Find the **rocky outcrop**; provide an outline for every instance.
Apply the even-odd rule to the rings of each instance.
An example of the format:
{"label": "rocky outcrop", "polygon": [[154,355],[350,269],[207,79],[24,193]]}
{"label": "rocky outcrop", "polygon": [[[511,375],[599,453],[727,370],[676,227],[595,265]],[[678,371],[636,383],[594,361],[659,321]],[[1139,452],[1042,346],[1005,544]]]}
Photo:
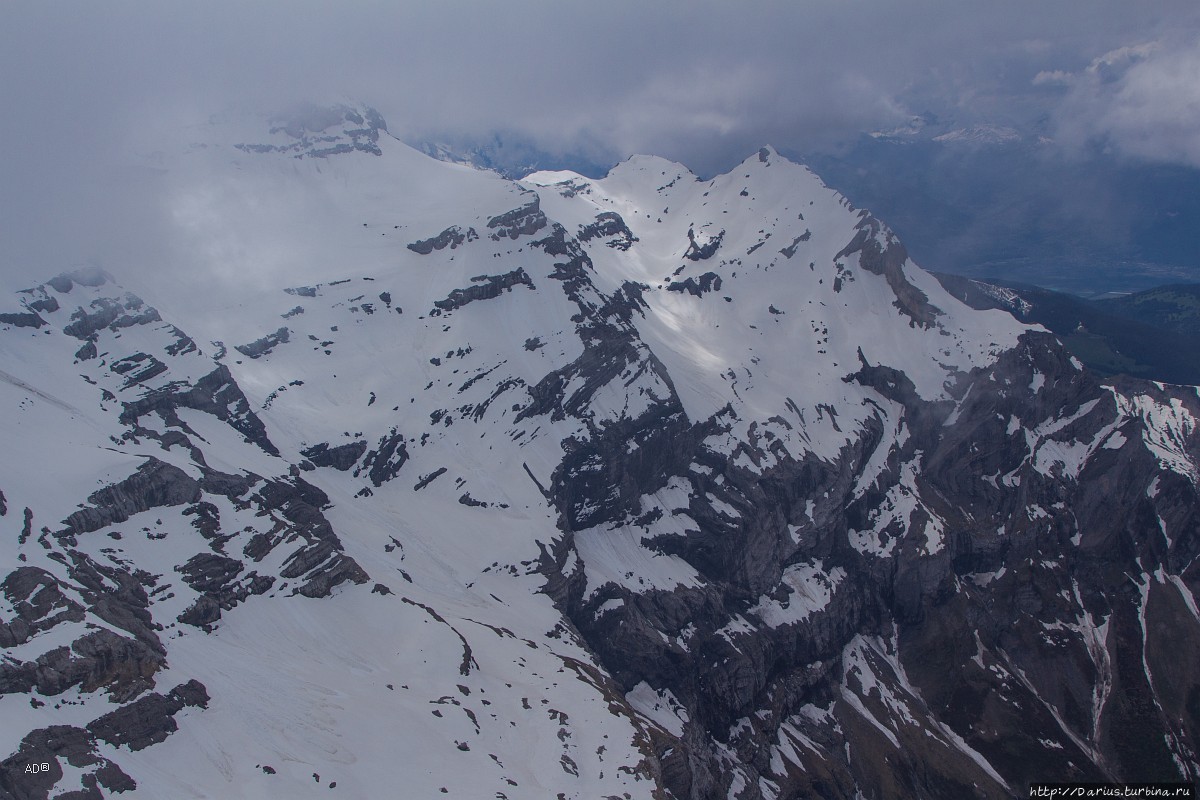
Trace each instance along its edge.
{"label": "rocky outcrop", "polygon": [[377,488],[396,476],[408,458],[405,436],[393,429],[390,433],[382,437],[377,444],[362,460],[361,465],[354,473],[356,477],[364,470],[373,484]]}
{"label": "rocky outcrop", "polygon": [[714,272],[707,272],[696,278],[690,277],[683,281],[673,281],[667,287],[668,291],[685,292],[697,297],[712,291],[720,291],[722,284],[722,278]]}
{"label": "rocky outcrop", "polygon": [[910,318],[913,325],[931,329],[936,323],[936,318],[942,314],[941,310],[931,304],[924,292],[912,285],[904,274],[903,266],[908,259],[907,250],[892,233],[866,211],[861,211],[857,228],[858,232],[852,241],[835,256],[835,261],[859,253],[859,263],[862,268],[873,274],[884,276],[896,297],[893,305]]}
{"label": "rocky outcrop", "polygon": [[577,237],[581,242],[587,242],[597,238],[607,239],[605,245],[625,252],[639,239],[632,232],[622,217],[615,212],[602,212],[596,216],[595,222],[585,225],[581,225]]}
{"label": "rocky outcrop", "polygon": [[451,226],[435,236],[428,239],[420,240],[408,244],[407,248],[419,254],[428,255],[435,251],[444,249],[448,247],[452,250],[463,244],[478,239],[478,235],[473,227],[464,232],[459,226]]}
{"label": "rocky outcrop", "polygon": [[347,471],[353,467],[367,450],[367,442],[361,440],[345,444],[331,447],[328,443],[320,443],[301,451],[302,455],[318,467],[331,467],[340,471]]}
{"label": "rocky outcrop", "polygon": [[805,233],[795,237],[791,243],[779,251],[786,258],[791,259],[795,254],[800,243],[809,241],[811,238],[811,231],[806,229]]}
{"label": "rocky outcrop", "polygon": [[706,260],[712,257],[720,247],[725,235],[725,230],[720,231],[717,235],[703,239],[698,239],[693,229],[689,228],[688,235],[688,246],[684,254],[684,258],[694,261]]}
{"label": "rocky outcrop", "polygon": [[462,289],[454,289],[446,299],[435,301],[435,309],[429,313],[435,317],[444,312],[451,312],[472,302],[496,298],[516,285],[524,285],[532,289],[537,289],[523,267],[501,275],[480,275],[471,279],[475,285]]}
{"label": "rocky outcrop", "polygon": [[93,493],[87,500],[92,505],[72,514],[63,522],[67,527],[58,533],[59,537],[72,536],[93,531],[129,519],[132,515],[157,507],[174,506],[197,502],[201,495],[199,484],[179,468],[151,457],[133,474],[124,480]]}
{"label": "rocky outcrop", "polygon": [[344,553],[341,542],[321,510],[329,505],[329,499],[321,490],[295,477],[291,482],[267,481],[256,495],[267,511],[271,512],[286,528],[287,533],[304,542],[303,546],[295,550],[285,561],[279,573],[281,578],[298,582],[294,592],[309,597],[325,597],[336,587],[347,582],[358,584],[366,583],[370,578],[356,561]]}
{"label": "rocky outcrop", "polygon": [[[113,373],[124,376],[125,380],[122,388],[126,389],[134,385],[151,379],[166,372],[168,368],[166,364],[151,355],[141,352],[115,360],[108,367]],[[82,355],[82,350],[77,356]]]}
{"label": "rocky outcrop", "polygon": [[240,143],[234,147],[249,153],[271,154],[276,153],[298,158],[325,158],[356,152],[382,157],[383,152],[378,143],[381,134],[387,131],[386,123],[378,111],[369,107],[354,108],[343,105],[323,106],[307,105],[275,118],[269,133],[278,137],[276,143],[264,144]]}
{"label": "rocky outcrop", "polygon": [[0,664],[0,694],[37,692],[45,696],[57,696],[73,686],[86,693],[105,689],[119,702],[135,696],[153,685],[153,675],[165,665],[163,655],[145,643],[116,634],[105,628],[81,636],[70,645],[55,648],[43,654],[33,661]]}
{"label": "rocky outcrop", "polygon": [[236,350],[249,358],[256,359],[268,354],[278,345],[289,342],[290,336],[290,331],[286,326],[281,328],[248,344],[235,346]]}
{"label": "rocky outcrop", "polygon": [[193,679],[177,686],[166,695],[151,693],[117,710],[101,716],[87,725],[87,730],[96,738],[114,746],[125,746],[134,752],[163,741],[179,728],[173,716],[186,707],[206,708],[210,698],[203,684]]}
{"label": "rocky outcrop", "polygon": [[241,561],[214,553],[198,553],[181,566],[174,569],[181,574],[186,584],[201,595],[178,617],[178,621],[208,630],[222,617],[222,612],[230,610],[252,595],[264,594],[275,585],[276,579],[269,575],[261,575],[253,571],[242,575],[244,566]]}
{"label": "rocky outcrop", "polygon": [[[11,756],[0,763],[0,792],[17,800],[49,800],[56,784],[63,779],[65,765],[83,772],[79,778],[84,788],[73,793],[79,800],[102,800],[105,790],[119,794],[136,789],[136,782],[113,762],[100,755],[94,737],[86,730],[71,726],[57,725],[32,731],[24,737],[18,750]],[[41,770],[41,764],[49,765],[45,771]],[[56,792],[55,797],[69,796]]]}
{"label": "rocky outcrop", "polygon": [[515,239],[523,235],[532,235],[547,226],[547,218],[540,208],[540,198],[535,194],[532,200],[523,206],[493,217],[487,223],[487,227],[494,231],[490,235],[491,239],[498,241],[504,238]]}
{"label": "rocky outcrop", "polygon": [[19,312],[17,313],[0,313],[0,324],[18,327],[40,328],[47,323],[37,313],[31,312]]}
{"label": "rocky outcrop", "polygon": [[162,321],[156,309],[146,306],[140,298],[130,293],[125,293],[121,298],[100,297],[91,302],[87,310],[81,307],[72,313],[70,323],[64,327],[63,332],[77,339],[86,340],[101,330],[107,329],[112,332],[125,328]]}
{"label": "rocky outcrop", "polygon": [[0,590],[14,610],[14,616],[8,621],[0,620],[0,647],[13,647],[23,644],[33,637],[63,622],[80,622],[84,617],[84,608],[65,593],[63,584],[48,571],[35,567],[28,566],[19,568],[8,574],[0,585]]}
{"label": "rocky outcrop", "polygon": [[190,431],[179,418],[176,409],[189,408],[209,414],[226,423],[270,455],[278,455],[279,451],[269,439],[262,421],[254,412],[244,394],[225,365],[221,365],[190,385],[173,382],[159,389],[151,390],[138,400],[124,402],[120,420],[125,425],[136,425],[140,417],[152,412],[157,414],[169,425],[185,431]]}

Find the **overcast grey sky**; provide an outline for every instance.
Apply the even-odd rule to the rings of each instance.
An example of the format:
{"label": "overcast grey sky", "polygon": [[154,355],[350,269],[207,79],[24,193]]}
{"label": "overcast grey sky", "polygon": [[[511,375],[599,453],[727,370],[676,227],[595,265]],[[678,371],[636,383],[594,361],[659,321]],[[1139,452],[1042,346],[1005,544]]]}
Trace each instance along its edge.
{"label": "overcast grey sky", "polygon": [[1069,147],[1103,138],[1121,156],[1200,166],[1200,4],[1193,0],[1009,0],[983,3],[958,0],[793,0],[789,2],[436,2],[9,2],[0,31],[0,274],[45,273],[56,260],[86,258],[86,242],[151,258],[152,247],[128,241],[131,220],[153,220],[153,200],[126,171],[116,191],[110,178],[136,141],[141,146],[157,132],[231,109],[276,110],[298,102],[355,99],[379,108],[395,134],[414,139],[437,135],[484,136],[496,130],[526,135],[548,150],[575,150],[604,163],[638,151],[666,155],[703,173],[726,169],[765,142],[796,153],[835,148],[866,131],[892,127],[925,110],[962,124],[989,123],[1029,129],[1035,124]]}

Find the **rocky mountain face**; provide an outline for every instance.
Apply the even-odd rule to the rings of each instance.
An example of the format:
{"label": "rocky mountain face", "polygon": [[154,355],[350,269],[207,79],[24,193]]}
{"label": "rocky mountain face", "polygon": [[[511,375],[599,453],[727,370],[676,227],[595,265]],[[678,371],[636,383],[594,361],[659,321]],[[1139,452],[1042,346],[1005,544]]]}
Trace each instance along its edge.
{"label": "rocky mountain face", "polygon": [[[0,317],[0,387],[7,456],[0,471],[0,641],[1,797],[335,796],[566,797],[729,798],[1025,796],[1029,782],[1052,780],[1195,781],[1200,775],[1198,484],[1200,393],[1187,387],[1092,376],[1047,331],[964,305],[915,264],[885,225],[767,147],[711,182],[661,158],[633,157],[599,180],[541,171],[520,182],[427,158],[390,138],[378,114],[341,108],[276,122],[265,146],[211,130],[212,146],[187,152],[248,196],[275,193],[252,227],[259,251],[298,254],[288,277],[213,298],[162,298],[171,319],[98,269],[64,273],[9,299]],[[239,230],[246,207],[217,205],[202,218],[213,230]],[[291,207],[290,181],[331,201]]]}

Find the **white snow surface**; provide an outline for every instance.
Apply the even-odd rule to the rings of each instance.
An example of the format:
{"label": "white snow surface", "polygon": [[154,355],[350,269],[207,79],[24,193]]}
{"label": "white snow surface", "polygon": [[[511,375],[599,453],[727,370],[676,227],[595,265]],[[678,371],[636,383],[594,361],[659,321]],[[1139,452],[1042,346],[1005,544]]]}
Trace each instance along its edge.
{"label": "white snow surface", "polygon": [[[864,398],[880,401],[876,392],[840,380],[860,368],[859,350],[871,365],[888,365],[906,373],[925,399],[946,398],[945,384],[956,371],[985,365],[1027,329],[1005,312],[971,310],[942,289],[934,278],[908,260],[904,274],[942,312],[933,331],[914,326],[893,304],[896,298],[885,278],[860,268],[857,255],[834,258],[855,237],[859,216],[846,199],[823,184],[812,172],[766,148],[726,174],[703,182],[681,165],[656,157],[634,156],[597,181],[563,171],[534,173],[522,181],[539,192],[546,213],[574,232],[605,212],[617,212],[639,240],[626,252],[594,240],[588,245],[600,288],[611,291],[627,281],[645,284],[646,317],[635,319],[641,336],[666,366],[690,419],[705,420],[730,403],[740,418],[730,436],[744,440],[748,423],[779,415],[797,428],[780,439],[793,457],[809,451],[831,459],[873,411]],[[712,272],[721,278],[721,288],[699,296],[669,289],[669,285]],[[716,253],[704,260],[687,260],[689,229],[700,244],[725,232]],[[837,291],[838,262],[850,272]],[[835,424],[819,407],[837,408]],[[791,258],[780,251],[795,246]]]}

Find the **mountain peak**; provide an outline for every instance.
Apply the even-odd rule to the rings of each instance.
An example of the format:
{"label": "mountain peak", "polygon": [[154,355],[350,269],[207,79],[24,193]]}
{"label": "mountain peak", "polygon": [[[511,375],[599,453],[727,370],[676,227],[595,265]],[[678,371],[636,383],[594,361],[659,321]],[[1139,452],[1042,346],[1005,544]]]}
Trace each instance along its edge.
{"label": "mountain peak", "polygon": [[633,172],[650,173],[658,171],[663,174],[674,173],[681,171],[691,174],[691,170],[682,164],[660,156],[645,154],[633,154],[613,167],[610,171],[609,176]]}
{"label": "mountain peak", "polygon": [[268,117],[265,141],[260,134],[252,134],[256,140],[238,142],[233,146],[245,152],[286,154],[296,158],[326,158],[330,156],[358,151],[378,156],[383,154],[378,144],[381,136],[388,135],[387,125],[381,114],[371,106],[361,105],[356,107],[343,104],[324,106],[309,103],[296,106],[284,112]]}
{"label": "mountain peak", "polygon": [[305,103],[294,107],[284,112],[271,117],[271,133],[283,132],[295,139],[301,139],[310,134],[322,133],[336,127],[341,131],[354,128],[363,128],[379,131],[387,131],[387,125],[381,114],[372,107],[365,105],[354,107],[342,104],[323,106],[310,103]]}

